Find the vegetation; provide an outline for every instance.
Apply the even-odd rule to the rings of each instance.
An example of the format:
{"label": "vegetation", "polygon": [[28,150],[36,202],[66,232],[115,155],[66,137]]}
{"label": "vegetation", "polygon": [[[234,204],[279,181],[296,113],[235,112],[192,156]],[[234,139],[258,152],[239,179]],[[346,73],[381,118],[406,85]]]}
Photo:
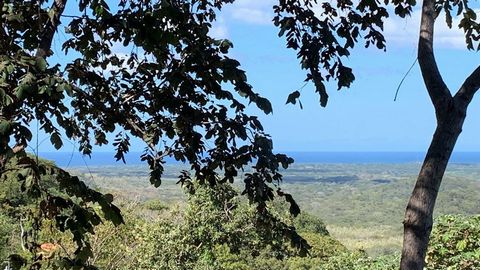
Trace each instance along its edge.
{"label": "vegetation", "polygon": [[[112,196],[94,191],[74,176],[56,167],[39,163],[36,157],[28,157],[25,149],[39,150],[33,139],[32,124],[37,122],[38,132],[45,132],[56,149],[60,149],[66,140],[75,141],[84,155],[90,155],[94,145],[100,146],[110,143],[117,149],[114,158],[124,161],[124,154],[129,151],[131,137],[135,137],[145,142],[145,150],[140,157],[150,168],[149,182],[157,188],[162,182],[164,157],[172,157],[187,164],[192,170],[192,175],[186,171],[176,175],[183,186],[192,187],[192,178],[208,185],[233,181],[235,176],[247,165],[254,164],[254,170],[244,177],[244,193],[264,217],[270,217],[266,203],[276,195],[282,196],[290,202],[293,215],[300,212],[291,196],[278,189],[275,184],[281,181],[280,168],[286,168],[294,161],[283,154],[273,154],[273,143],[256,117],[246,114],[244,103],[252,103],[267,114],[272,112],[271,103],[254,91],[238,61],[228,56],[232,42],[210,38],[209,31],[218,11],[230,1],[195,0],[191,1],[119,1],[115,7],[110,7],[106,1],[78,1],[56,0],[20,1],[0,1],[0,173],[4,181],[19,181],[24,195],[30,197],[34,204],[35,214],[22,214],[33,225],[30,235],[47,223],[62,232],[69,231],[76,249],[71,255],[61,258],[63,268],[94,268],[88,263],[92,256],[91,242],[84,236],[100,224],[100,215],[117,226],[124,222],[119,210],[112,202]],[[25,247],[31,254],[14,254],[28,264],[28,268],[37,269],[45,262],[36,255],[39,244],[33,236]],[[66,196],[57,196],[43,186],[49,176],[54,179]],[[297,247],[306,251],[308,244],[287,226],[281,226],[295,241]],[[53,39],[61,33],[67,40],[58,48],[52,47]],[[121,57],[113,50],[114,44],[127,48],[130,52]],[[62,61],[56,62],[50,56],[59,51],[63,51]],[[68,4],[71,14],[64,14]]]}
{"label": "vegetation", "polygon": [[[400,242],[390,240],[401,235],[401,208],[419,164],[325,165],[294,165],[292,172],[286,174],[288,181],[281,186],[297,197],[302,208],[309,210],[293,218],[282,200],[274,200],[270,206],[272,214],[283,223],[295,227],[297,232],[312,246],[307,257],[301,257],[298,249],[292,248],[289,238],[271,229],[270,225],[260,223],[257,210],[238,194],[237,190],[226,184],[210,187],[194,182],[195,189],[185,189],[185,195],[160,193],[179,193],[178,189],[162,189],[145,197],[127,196],[136,188],[144,189],[146,174],[140,167],[127,166],[126,171],[137,172],[141,175],[131,175],[130,182],[115,181],[117,176],[123,175],[121,167],[103,168],[90,168],[98,173],[89,181],[103,191],[116,190],[117,201],[124,218],[124,224],[119,226],[104,222],[95,227],[95,234],[86,234],[93,253],[85,265],[106,269],[266,269],[332,269],[358,270],[377,269],[398,269]],[[427,260],[429,269],[475,269],[479,248],[476,242],[478,231],[478,217],[454,216],[441,216],[434,230]],[[446,180],[445,195],[451,198],[457,195],[458,203],[452,204],[449,198],[439,199],[439,213],[478,214],[478,204],[467,205],[478,197],[476,174],[476,165],[454,165]],[[20,182],[6,181],[1,193],[3,207],[0,212],[1,236],[4,244],[0,250],[3,260],[11,253],[22,254],[19,223],[14,214],[8,206],[9,198],[16,198],[20,192]],[[72,256],[76,248],[71,243],[71,234],[59,231],[45,222],[38,235],[38,242],[55,244],[60,246],[54,253],[37,250],[40,256],[52,256],[42,269],[55,269],[60,258]],[[333,183],[323,180],[345,172],[346,165],[352,175],[357,175],[355,182],[345,182]],[[362,211],[378,201],[378,196],[383,197],[384,207],[379,208],[380,213],[369,213]],[[296,182],[294,174],[303,171],[304,175],[313,177],[310,182]],[[169,165],[165,173],[170,174],[182,167]],[[375,182],[380,176],[391,181],[387,184]],[[55,184],[52,180],[51,190],[62,196]],[[164,183],[168,187],[175,187],[174,178]],[[328,229],[324,222],[318,218],[323,213],[327,219]],[[323,192],[319,199],[311,197],[311,193]],[[351,243],[363,238],[360,246]],[[381,224],[384,232],[379,228],[374,228],[374,224]],[[334,207],[347,204],[351,207],[339,208]],[[77,173],[82,174],[82,169],[76,168]],[[351,196],[345,196],[347,187]],[[375,248],[368,247],[371,242]]]}
{"label": "vegetation", "polygon": [[[201,185],[215,186],[230,182],[250,165],[251,171],[243,175],[243,192],[255,209],[256,222],[269,227],[272,234],[287,236],[303,256],[310,247],[295,228],[273,214],[271,202],[277,196],[285,198],[291,214],[298,215],[300,210],[293,197],[278,186],[282,178],[279,170],[288,168],[293,160],[285,155],[273,153],[273,143],[256,117],[246,113],[244,102],[253,103],[265,113],[272,113],[271,103],[253,90],[238,62],[227,55],[232,42],[210,38],[209,31],[219,11],[234,0],[121,1],[112,9],[105,0],[83,0],[71,5],[72,14],[64,15],[68,0],[39,1],[0,1],[0,171],[2,181],[18,181],[22,193],[16,198],[5,200],[6,204],[19,206],[20,213],[11,217],[29,225],[21,246],[28,252],[12,254],[12,258],[33,270],[43,267],[45,259],[53,256],[37,249],[51,250],[56,249],[53,243],[41,243],[41,230],[46,226],[70,235],[64,249],[75,247],[53,263],[60,267],[94,269],[90,262],[94,256],[91,241],[86,235],[92,234],[103,218],[117,225],[124,223],[120,210],[112,203],[113,197],[94,190],[66,171],[27,155],[27,147],[38,150],[32,141],[31,123],[36,122],[40,130],[48,134],[55,148],[60,150],[65,139],[76,141],[82,154],[90,155],[94,145],[106,145],[112,135],[116,160],[123,160],[130,147],[130,137],[137,137],[145,143],[145,150],[141,157],[150,167],[149,182],[157,187],[161,184],[165,157],[172,157],[187,164],[191,170],[178,174],[179,182],[192,193]],[[435,108],[438,126],[406,211],[404,223],[404,246],[401,263],[401,269],[422,269],[432,223],[435,200],[451,153],[462,128],[468,105],[480,86],[480,68],[475,69],[453,97],[443,81],[436,65],[433,50],[433,33],[435,20],[439,12],[446,12],[447,25],[451,26],[453,8],[462,18],[459,27],[465,31],[467,47],[472,50],[479,39],[480,26],[476,21],[476,14],[467,1],[445,1],[423,0],[418,59],[426,86]],[[279,29],[279,36],[286,36],[287,47],[296,51],[302,67],[307,71],[306,81],[312,81],[319,96],[321,106],[326,106],[328,98],[325,82],[334,79],[340,88],[350,86],[354,79],[353,70],[341,62],[359,41],[384,49],[383,22],[389,15],[389,5],[400,18],[409,15],[417,1],[336,1],[335,6],[328,1],[305,0],[299,1],[280,0],[274,7],[274,23]],[[53,53],[52,43],[61,23],[66,23],[66,41],[60,46],[66,55],[63,62],[55,62],[49,58]],[[114,43],[132,51],[119,57],[113,50]],[[211,262],[213,254],[200,254],[202,259],[192,258],[188,262]],[[323,179],[330,182],[350,182],[356,179],[339,177]],[[287,98],[287,103],[296,103],[301,93],[295,91]],[[321,6],[320,17],[314,13],[314,3]],[[215,238],[208,247],[216,247]]]}
{"label": "vegetation", "polygon": [[432,237],[430,241],[430,246],[427,255],[427,269],[460,269],[471,270],[480,268],[480,244],[478,240],[480,236],[480,216],[462,216],[446,215],[438,219],[432,233]]}
{"label": "vegetation", "polygon": [[[331,234],[349,249],[363,249],[371,256],[387,255],[398,252],[401,247],[403,209],[411,191],[411,186],[415,181],[415,175],[421,164],[413,163],[411,164],[296,164],[282,173],[284,177],[281,187],[293,195],[301,208],[303,214],[308,213],[323,220]],[[161,202],[165,205],[178,204],[183,208],[186,196],[175,184],[175,178],[166,178],[161,189],[156,189],[146,184],[147,174],[143,166],[130,166],[105,167],[75,168],[76,174],[84,175],[83,179],[105,191],[130,200],[138,201],[142,204],[146,201]],[[474,215],[479,214],[480,205],[477,199],[480,195],[478,188],[479,166],[475,164],[451,164],[440,193],[435,216],[450,214]],[[323,180],[334,178],[338,176],[355,178],[355,181],[334,183]],[[183,166],[173,165],[166,165],[165,175],[175,175],[175,171],[181,170]],[[388,180],[388,183],[377,183],[378,179]],[[275,210],[283,215],[285,210],[281,211]]]}
{"label": "vegetation", "polygon": [[[269,224],[258,223],[257,210],[242,198],[228,185],[218,185],[213,188],[198,186],[194,193],[188,194],[188,204],[183,207],[174,204],[162,205],[157,201],[147,201],[144,205],[125,200],[121,203],[125,224],[118,227],[110,223],[103,223],[95,228],[95,233],[87,235],[93,253],[87,262],[87,267],[95,265],[101,269],[279,269],[386,269],[386,259],[390,258],[390,265],[394,265],[390,257],[374,260],[368,258],[364,252],[351,252],[331,236],[321,220],[311,215],[304,213],[294,219],[285,209],[284,202],[276,201],[272,207],[277,210],[275,216],[291,226],[295,226],[300,233],[308,240],[312,247],[308,257],[300,256],[299,250],[293,248],[287,236],[279,234],[280,230],[272,230]],[[41,241],[56,238],[55,245],[62,245],[60,249],[51,254],[41,254],[50,256],[50,263],[43,265],[43,269],[55,269],[59,266],[56,259],[65,256],[71,256],[76,247],[68,245],[70,236],[44,226],[40,231]],[[19,233],[11,231],[6,246],[19,248]],[[2,217],[7,215],[2,211]]]}

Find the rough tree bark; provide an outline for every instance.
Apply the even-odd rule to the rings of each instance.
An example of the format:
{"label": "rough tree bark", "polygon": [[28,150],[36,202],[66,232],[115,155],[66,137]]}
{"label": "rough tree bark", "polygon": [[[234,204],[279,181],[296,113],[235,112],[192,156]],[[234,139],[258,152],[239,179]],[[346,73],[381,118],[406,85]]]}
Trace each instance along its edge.
{"label": "rough tree bark", "polygon": [[423,0],[422,13],[418,51],[418,60],[425,85],[435,109],[437,125],[433,138],[418,176],[417,181],[406,209],[404,223],[404,235],[402,255],[400,269],[405,270],[423,270],[426,252],[433,223],[433,212],[439,188],[450,157],[458,137],[461,133],[468,106],[474,95],[480,86],[480,66],[475,70],[465,81],[453,98],[444,82],[436,64],[433,49],[433,43],[434,25],[436,16],[434,6],[435,0]]}

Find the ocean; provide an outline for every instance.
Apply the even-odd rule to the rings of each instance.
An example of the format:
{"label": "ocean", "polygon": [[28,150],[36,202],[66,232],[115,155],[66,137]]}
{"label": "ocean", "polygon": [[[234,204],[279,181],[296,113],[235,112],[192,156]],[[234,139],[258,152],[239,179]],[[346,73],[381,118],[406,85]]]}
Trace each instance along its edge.
{"label": "ocean", "polygon": [[[425,155],[425,152],[282,152],[295,159],[295,163],[391,163],[418,163],[422,162]],[[87,156],[83,156],[79,153],[73,152],[46,152],[38,154],[43,158],[55,161],[58,166],[63,167],[94,166],[105,166],[120,165],[124,162],[115,160],[113,152],[96,152],[92,154],[91,158]],[[451,163],[462,163],[471,164],[480,163],[480,152],[454,152],[450,160]],[[143,164],[140,158],[141,152],[130,152],[125,155],[126,165],[139,165]],[[165,160],[167,163],[177,163],[174,159],[170,158]]]}

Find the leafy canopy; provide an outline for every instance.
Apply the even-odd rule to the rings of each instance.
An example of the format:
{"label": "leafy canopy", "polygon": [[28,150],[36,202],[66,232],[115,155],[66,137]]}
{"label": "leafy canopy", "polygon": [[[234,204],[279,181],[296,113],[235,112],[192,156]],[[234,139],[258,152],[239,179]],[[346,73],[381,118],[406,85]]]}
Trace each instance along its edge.
{"label": "leafy canopy", "polygon": [[[130,137],[137,137],[145,142],[145,150],[141,158],[151,167],[150,180],[155,187],[161,184],[163,158],[169,156],[191,165],[192,175],[186,170],[179,177],[179,183],[192,187],[191,179],[196,178],[203,184],[214,185],[218,182],[230,182],[250,163],[254,163],[253,170],[245,176],[245,193],[253,203],[258,204],[259,213],[267,213],[266,202],[274,197],[274,184],[281,180],[280,167],[287,168],[293,160],[282,154],[274,154],[271,140],[256,117],[245,114],[245,102],[253,103],[267,114],[273,111],[268,100],[255,93],[238,61],[229,57],[228,52],[232,45],[228,40],[215,40],[208,35],[216,13],[227,1],[120,1],[115,10],[104,1],[81,1],[69,4],[76,5],[76,14],[63,14],[67,1],[55,0],[51,5],[46,1],[13,1],[0,3],[1,16],[0,39],[0,99],[1,103],[0,126],[1,176],[17,178],[26,193],[36,198],[38,215],[33,216],[37,223],[47,219],[54,219],[59,230],[72,232],[77,248],[73,258],[64,258],[61,264],[75,267],[84,265],[91,253],[90,245],[83,235],[101,222],[90,206],[91,202],[99,204],[106,217],[116,224],[123,222],[119,210],[112,203],[110,196],[93,191],[75,177],[53,166],[47,167],[38,163],[36,158],[25,155],[26,147],[37,148],[32,137],[31,124],[37,122],[40,129],[50,136],[51,143],[58,149],[62,148],[65,140],[76,141],[82,154],[90,155],[94,146],[108,144],[108,134],[113,134],[117,160],[124,160],[124,154],[129,151]],[[50,62],[48,56],[53,55],[52,41],[62,22],[67,39],[62,45],[62,50],[66,54],[65,63]],[[43,187],[43,177],[53,174],[69,195],[80,200],[61,199]],[[295,237],[297,246],[304,249],[309,246],[292,229],[287,230]],[[290,195],[293,214],[298,214],[299,210]],[[29,248],[33,255],[38,245],[34,240]],[[31,269],[41,262],[34,254]],[[111,50],[121,46],[124,54]]]}
{"label": "leafy canopy", "polygon": [[[410,16],[414,6],[417,4],[416,0],[386,0],[380,1],[362,0],[358,1],[344,0],[331,1],[309,0],[279,0],[278,4],[273,7],[275,14],[273,22],[279,29],[278,35],[286,38],[287,47],[297,52],[297,57],[300,61],[302,69],[307,70],[306,82],[313,82],[316,92],[320,95],[320,105],[326,107],[328,97],[325,82],[332,80],[337,82],[338,90],[349,87],[355,78],[353,70],[342,61],[348,57],[357,43],[364,42],[365,48],[373,45],[379,49],[386,50],[386,41],[383,35],[384,22],[392,13],[402,18]],[[474,9],[470,7],[468,0],[439,0],[435,2],[437,16],[444,11],[447,26],[452,28],[452,14],[461,17],[458,27],[464,31],[467,48],[471,50],[480,50],[480,29]],[[296,104],[296,100],[301,96],[298,90],[291,93],[287,99],[287,103]]]}
{"label": "leafy canopy", "polygon": [[[244,175],[245,193],[263,216],[269,217],[266,202],[273,199],[275,192],[290,202],[292,214],[298,214],[299,209],[292,197],[274,186],[282,179],[279,169],[288,167],[294,160],[282,154],[274,154],[272,141],[256,117],[245,113],[245,103],[253,103],[265,113],[272,113],[271,103],[254,91],[239,63],[228,55],[232,42],[211,38],[209,32],[217,13],[232,0],[160,0],[156,1],[122,0],[115,7],[103,0],[83,0],[25,1],[0,1],[0,171],[3,177],[9,173],[21,182],[24,192],[38,200],[38,214],[35,220],[54,219],[58,228],[74,233],[77,247],[74,258],[66,258],[65,262],[71,266],[82,265],[91,254],[88,244],[80,232],[91,230],[100,220],[88,208],[91,203],[100,204],[107,217],[115,223],[122,223],[120,212],[111,202],[111,197],[93,191],[75,177],[60,169],[39,164],[37,160],[24,154],[27,147],[37,148],[32,137],[32,123],[37,122],[41,130],[50,136],[51,143],[59,150],[66,140],[76,141],[82,154],[90,155],[94,145],[113,144],[116,148],[115,159],[124,161],[124,154],[129,151],[131,136],[145,141],[145,149],[142,158],[150,167],[150,182],[157,187],[161,184],[164,158],[168,156],[190,164],[192,175],[186,171],[179,176],[179,183],[192,187],[192,178],[211,185],[221,182],[230,182],[252,162],[252,171]],[[327,104],[328,96],[324,81],[337,80],[339,89],[350,86],[354,79],[353,71],[342,61],[362,37],[367,47],[373,45],[384,50],[383,21],[388,15],[389,4],[400,17],[408,16],[416,2],[412,0],[359,1],[341,0],[335,2],[310,0],[280,0],[274,8],[273,23],[279,27],[279,35],[286,37],[287,47],[296,51],[303,69],[307,70],[306,81],[313,81],[323,107]],[[437,1],[437,12],[446,12],[447,24],[451,26],[451,12],[454,8],[463,16],[459,27],[465,30],[468,48],[472,50],[480,35],[475,13],[468,5],[468,1]],[[69,195],[80,200],[65,199],[61,202],[41,185],[45,175],[53,175]],[[53,39],[61,31],[67,40],[60,46],[66,63],[56,63],[47,58],[60,48],[52,48]],[[295,239],[296,246],[304,249],[309,246],[293,230],[285,232]],[[293,103],[301,95],[294,91],[287,101]],[[72,214],[66,219],[58,219],[67,208]],[[314,6],[321,6],[321,14],[314,13]],[[64,14],[67,3],[70,7],[71,14]],[[36,246],[34,242],[30,248],[33,252]],[[107,140],[114,135],[113,143]]]}

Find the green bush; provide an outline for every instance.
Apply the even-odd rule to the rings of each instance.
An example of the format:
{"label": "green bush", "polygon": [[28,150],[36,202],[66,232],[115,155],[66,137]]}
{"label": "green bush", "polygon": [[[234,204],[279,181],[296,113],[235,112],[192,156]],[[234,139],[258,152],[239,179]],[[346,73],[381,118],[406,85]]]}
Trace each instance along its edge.
{"label": "green bush", "polygon": [[161,211],[166,210],[169,208],[167,204],[166,204],[160,200],[156,199],[152,200],[150,200],[144,203],[144,207],[149,210],[156,211]]}
{"label": "green bush", "polygon": [[137,222],[134,231],[136,247],[133,249],[135,262],[130,267],[137,269],[213,269],[236,270],[249,269],[264,270],[313,269],[328,262],[328,258],[348,251],[342,244],[330,236],[323,222],[317,217],[302,213],[297,219],[293,219],[287,212],[279,210],[276,214],[279,218],[297,227],[312,246],[309,257],[300,257],[283,235],[270,227],[265,229],[257,223],[255,206],[239,198],[235,190],[230,185],[218,185],[214,187],[206,187],[198,185],[195,189],[195,193],[189,195],[188,202],[185,209],[171,214],[172,210],[163,212],[152,222]]}
{"label": "green bush", "polygon": [[458,269],[467,270],[480,269],[480,216],[459,216],[448,215],[438,218],[431,235],[430,244],[427,255],[427,269]]}
{"label": "green bush", "polygon": [[[0,212],[0,267],[2,262],[6,260],[9,255],[15,252],[15,248],[20,246],[16,241],[19,238],[14,236],[17,232],[15,227],[17,224],[13,219],[6,215]],[[18,235],[20,234],[18,231]]]}
{"label": "green bush", "polygon": [[[92,245],[93,255],[89,263],[102,269],[111,270],[143,269],[156,270],[164,269],[177,270],[189,269],[210,270],[296,270],[301,269],[344,270],[382,270],[395,269],[398,265],[398,257],[383,257],[375,259],[368,258],[365,252],[351,251],[330,235],[321,219],[306,213],[300,214],[297,218],[293,218],[282,207],[282,201],[274,202],[276,209],[276,216],[291,225],[295,226],[312,247],[309,256],[303,257],[299,256],[297,250],[293,249],[282,234],[269,227],[260,226],[257,222],[255,207],[239,197],[234,189],[228,185],[220,185],[213,187],[196,186],[195,193],[188,196],[188,203],[183,209],[171,206],[166,209],[164,204],[157,200],[141,204],[136,204],[126,201],[120,203],[126,224],[116,227],[107,222],[96,227],[95,234],[88,236]],[[153,211],[155,215],[147,215]]]}
{"label": "green bush", "polygon": [[319,218],[305,212],[303,212],[297,216],[294,220],[294,224],[296,228],[299,232],[306,232],[315,233],[323,235],[329,235],[329,233],[323,221]]}

